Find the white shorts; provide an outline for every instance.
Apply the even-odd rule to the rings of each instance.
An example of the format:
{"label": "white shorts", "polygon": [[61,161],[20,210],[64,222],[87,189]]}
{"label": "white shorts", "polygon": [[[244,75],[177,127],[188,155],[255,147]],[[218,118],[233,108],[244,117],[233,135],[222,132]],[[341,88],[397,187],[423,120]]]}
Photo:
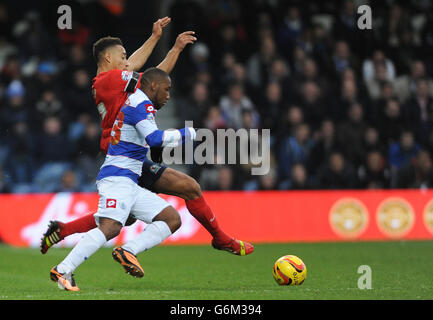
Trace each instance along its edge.
{"label": "white shorts", "polygon": [[142,188],[130,179],[126,177],[111,176],[103,179],[97,182],[97,186],[99,197],[98,211],[94,216],[98,226],[100,217],[109,218],[117,221],[124,225],[130,213],[137,219],[147,223],[151,223],[154,217],[169,205],[166,201],[154,193],[146,189]]}

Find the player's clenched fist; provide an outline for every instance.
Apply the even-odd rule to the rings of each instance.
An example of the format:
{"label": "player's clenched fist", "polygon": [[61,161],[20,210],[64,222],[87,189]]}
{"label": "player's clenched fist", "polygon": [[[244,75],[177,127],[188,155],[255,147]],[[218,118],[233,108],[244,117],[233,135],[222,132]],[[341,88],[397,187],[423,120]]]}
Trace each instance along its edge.
{"label": "player's clenched fist", "polygon": [[194,36],[196,32],[192,31],[187,31],[178,35],[174,47],[179,48],[177,49],[183,50],[187,44],[192,44],[198,39]]}
{"label": "player's clenched fist", "polygon": [[162,35],[162,29],[168,25],[171,21],[171,18],[166,16],[166,17],[159,19],[153,24],[152,34],[157,37],[161,37]]}

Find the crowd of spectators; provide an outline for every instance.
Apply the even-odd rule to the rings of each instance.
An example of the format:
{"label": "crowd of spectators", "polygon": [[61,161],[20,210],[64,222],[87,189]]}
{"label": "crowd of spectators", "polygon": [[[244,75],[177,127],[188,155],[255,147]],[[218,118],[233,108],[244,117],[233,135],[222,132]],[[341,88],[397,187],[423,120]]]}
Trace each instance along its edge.
{"label": "crowd of spectators", "polygon": [[[169,14],[173,19],[171,27],[172,43],[177,34],[186,30],[196,30],[198,42],[186,48],[173,72],[173,104],[179,123],[192,119],[195,126],[215,130],[223,128],[269,128],[271,133],[270,172],[264,176],[251,176],[251,165],[192,165],[187,167],[190,174],[198,180],[204,190],[275,190],[433,188],[433,5],[428,1],[288,1],[251,1],[247,3],[232,0],[200,1],[179,1],[170,2]],[[50,31],[39,14],[32,11],[24,12],[18,17],[11,15],[8,5],[0,5],[0,192],[34,192],[95,191],[94,181],[103,159],[99,151],[99,120],[90,91],[91,82],[96,70],[91,54],[91,46],[98,36],[85,21],[74,21],[74,29]],[[365,3],[370,4],[373,14],[372,30],[359,30],[357,6]],[[124,1],[124,6],[134,6],[134,1]],[[150,29],[141,35],[145,39],[150,33]]]}

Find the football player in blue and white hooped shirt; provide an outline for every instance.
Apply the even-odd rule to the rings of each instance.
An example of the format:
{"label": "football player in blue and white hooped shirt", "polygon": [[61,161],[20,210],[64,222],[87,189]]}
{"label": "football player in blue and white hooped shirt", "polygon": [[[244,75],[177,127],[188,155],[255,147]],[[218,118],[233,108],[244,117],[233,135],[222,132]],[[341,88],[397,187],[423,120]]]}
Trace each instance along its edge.
{"label": "football player in blue and white hooped shirt", "polygon": [[156,194],[137,185],[137,181],[141,173],[143,162],[150,147],[174,147],[183,143],[187,140],[194,140],[197,132],[192,128],[185,128],[178,130],[158,130],[154,119],[155,109],[161,108],[170,98],[171,79],[163,70],[152,68],[144,72],[142,78],[142,90],[138,89],[135,93],[131,94],[125,104],[121,109],[113,126],[110,144],[106,158],[97,177],[97,185],[99,196],[98,210],[95,216],[98,227],[87,232],[64,260],[50,271],[60,274],[64,280],[63,286],[67,289],[77,287],[71,274],[76,268],[109,240],[118,235],[130,214],[148,224],[146,228],[138,237],[113,251],[113,258],[121,264],[128,273],[141,278],[144,273],[142,268],[136,258],[137,254],[160,243],[180,227],[181,221],[178,212],[163,199]]}

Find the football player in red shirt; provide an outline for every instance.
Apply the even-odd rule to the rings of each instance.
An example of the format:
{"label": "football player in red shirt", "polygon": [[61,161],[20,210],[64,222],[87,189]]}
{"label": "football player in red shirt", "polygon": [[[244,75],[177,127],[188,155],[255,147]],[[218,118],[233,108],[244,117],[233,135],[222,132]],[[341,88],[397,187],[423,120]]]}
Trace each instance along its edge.
{"label": "football player in red shirt", "polygon": [[[162,29],[170,22],[170,18],[166,17],[154,22],[152,36],[136,51],[127,60],[126,52],[120,39],[109,37],[100,39],[94,45],[94,55],[98,66],[97,75],[93,81],[93,92],[98,111],[102,121],[101,126],[103,130],[100,147],[106,153],[113,124],[118,112],[130,93],[134,92],[140,84],[141,73],[136,72],[142,67],[152,51],[162,34]],[[216,249],[224,250],[240,256],[251,254],[255,249],[250,243],[241,241],[229,236],[222,231],[215,216],[203,197],[200,186],[193,178],[183,173],[164,166],[151,161],[146,161],[143,166],[142,175],[139,181],[139,185],[154,192],[177,196],[184,199],[188,210],[207,230],[213,237],[211,245]],[[71,234],[86,232],[97,227],[92,213],[83,217],[67,223],[56,221],[51,221],[41,241],[41,253],[46,253],[49,248]],[[187,44],[193,44],[196,39],[193,31],[187,31],[178,36],[174,45],[165,58],[157,67],[168,73],[172,70],[181,52]],[[152,160],[161,163],[161,150],[151,149]],[[135,220],[130,218],[126,225],[131,225]]]}

